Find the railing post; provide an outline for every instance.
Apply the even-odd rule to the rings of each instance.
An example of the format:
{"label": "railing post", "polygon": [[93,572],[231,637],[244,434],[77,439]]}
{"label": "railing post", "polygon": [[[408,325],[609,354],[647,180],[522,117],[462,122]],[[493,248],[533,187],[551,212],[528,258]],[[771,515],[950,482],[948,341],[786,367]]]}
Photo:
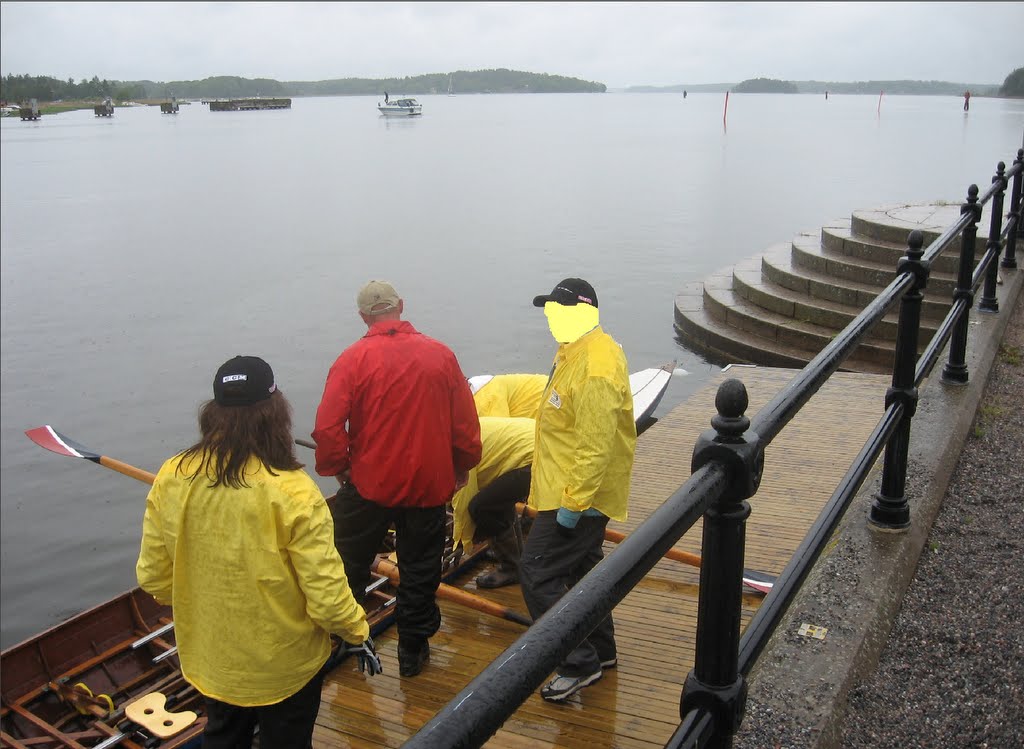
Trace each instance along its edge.
{"label": "railing post", "polygon": [[962,299],[966,301],[966,308],[953,330],[948,359],[942,374],[944,380],[959,383],[967,383],[969,375],[966,363],[966,347],[968,334],[969,312],[973,305],[973,276],[977,230],[977,223],[980,219],[982,211],[978,201],[979,188],[973,184],[968,189],[967,202],[962,205],[961,215],[971,213],[972,221],[962,231],[957,287],[954,293],[954,303]]}
{"label": "railing post", "polygon": [[997,166],[997,171],[991,182],[1000,185],[993,196],[989,234],[985,252],[994,251],[995,257],[988,267],[985,278],[983,295],[979,302],[979,312],[998,313],[999,307],[996,290],[999,268],[999,252],[1001,244],[1002,218],[1004,195],[1007,184],[1004,162],[1000,161]]}
{"label": "railing post", "polygon": [[886,393],[885,404],[887,410],[894,402],[903,404],[904,410],[898,427],[886,446],[884,458],[881,491],[876,495],[869,514],[870,523],[885,530],[903,530],[910,526],[910,515],[905,493],[911,422],[918,402],[918,391],[915,385],[915,375],[922,300],[930,269],[926,263],[922,262],[924,237],[920,230],[914,230],[909,233],[907,253],[900,262],[897,271],[898,275],[908,272],[913,274],[915,281],[913,286],[903,297],[900,307],[892,384]]}
{"label": "railing post", "polygon": [[741,615],[746,519],[750,513],[749,497],[756,493],[763,471],[764,450],[760,437],[748,430],[750,422],[744,413],[749,403],[746,389],[740,380],[728,379],[719,386],[716,396],[717,415],[711,421],[713,429],[701,433],[695,446],[691,469],[695,471],[710,461],[719,460],[728,466],[730,485],[720,498],[705,513],[703,521],[702,558],[694,668],[685,680],[680,705],[681,719],[693,708],[706,708],[714,716],[715,732],[707,746],[713,749],[730,749],[744,713],[747,685],[738,668],[738,652]]}
{"label": "railing post", "polygon": [[1016,241],[1019,231],[1019,226],[1022,216],[1021,212],[1022,184],[1024,180],[1024,149],[1019,149],[1013,165],[1018,169],[1013,179],[1013,186],[1011,192],[1010,208],[1009,215],[1016,216],[1016,220],[1008,233],[1004,256],[1001,263],[1003,268],[1017,268],[1016,255]]}

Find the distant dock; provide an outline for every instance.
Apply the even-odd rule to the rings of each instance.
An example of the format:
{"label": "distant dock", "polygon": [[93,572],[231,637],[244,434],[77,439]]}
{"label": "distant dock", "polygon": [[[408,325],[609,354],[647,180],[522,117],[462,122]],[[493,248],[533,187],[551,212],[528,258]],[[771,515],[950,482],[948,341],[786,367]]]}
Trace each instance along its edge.
{"label": "distant dock", "polygon": [[276,109],[291,109],[291,98],[243,98],[245,99],[211,100],[204,102],[209,104],[210,111],[242,111]]}

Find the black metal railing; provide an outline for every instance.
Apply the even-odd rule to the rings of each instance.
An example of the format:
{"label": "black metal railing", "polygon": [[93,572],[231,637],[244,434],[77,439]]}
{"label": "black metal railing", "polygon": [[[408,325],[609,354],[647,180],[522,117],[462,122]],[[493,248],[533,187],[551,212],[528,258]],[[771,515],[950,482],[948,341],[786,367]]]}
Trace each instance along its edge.
{"label": "black metal railing", "polygon": [[[731,378],[720,385],[711,429],[701,434],[694,448],[691,477],[611,553],[403,745],[408,748],[479,747],[489,739],[569,653],[615,607],[699,518],[703,517],[702,559],[694,670],[687,676],[681,696],[680,725],[665,747],[729,747],[743,716],[747,676],[879,456],[885,451],[881,487],[870,510],[872,524],[897,531],[910,525],[905,491],[910,429],[918,398],[918,389],[952,336],[953,340],[943,378],[950,382],[966,382],[967,317],[976,288],[985,281],[981,310],[997,312],[996,288],[1000,251],[1004,268],[1015,268],[1015,245],[1021,213],[1022,148],[1009,171],[1000,163],[990,188],[981,196],[972,184],[959,219],[926,248],[920,231],[912,231],[895,279],[751,420],[746,417],[747,393],[741,381]],[[871,330],[899,302],[900,309],[892,383],[885,395],[886,411],[740,639],[740,625],[745,523],[762,475],[765,448],[799,412]],[[959,238],[961,247],[957,288],[949,314],[923,353],[918,357],[921,298],[933,261]],[[974,264],[977,223],[983,206],[992,200],[992,219],[985,254]],[[1012,177],[1013,185],[1006,224],[1002,223],[1003,196]]]}

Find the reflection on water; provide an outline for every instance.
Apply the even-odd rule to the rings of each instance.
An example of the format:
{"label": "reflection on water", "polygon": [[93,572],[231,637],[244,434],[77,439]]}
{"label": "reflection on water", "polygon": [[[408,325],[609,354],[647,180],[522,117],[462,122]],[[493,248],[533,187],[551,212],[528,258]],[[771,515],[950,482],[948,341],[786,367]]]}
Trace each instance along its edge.
{"label": "reflection on water", "polygon": [[674,297],[685,284],[852,211],[894,202],[959,201],[970,183],[987,184],[998,160],[1011,161],[1024,129],[1024,101],[978,99],[965,119],[959,97],[887,97],[878,112],[874,96],[732,95],[725,130],[721,94],[550,95],[419,96],[425,114],[414,118],[382,117],[375,97],[295,99],[291,110],[215,113],[195,104],[168,118],[155,107],[122,108],[109,119],[84,111],[0,124],[2,192],[2,474],[2,646],[8,646],[62,617],[132,586],[146,486],[83,461],[45,453],[25,439],[23,431],[47,423],[95,450],[151,471],[195,438],[196,407],[208,396],[215,367],[234,354],[258,354],[270,361],[295,410],[295,434],[307,437],[328,368],[341,350],[366,331],[354,308],[355,291],[368,278],[389,278],[403,294],[411,323],[454,348],[466,373],[548,372],[554,350],[544,317],[530,302],[564,276],[585,277],[599,292],[602,326],[622,344],[633,371],[675,360],[689,375],[675,377],[659,410],[662,414],[703,384],[716,367],[678,346],[672,327]]}

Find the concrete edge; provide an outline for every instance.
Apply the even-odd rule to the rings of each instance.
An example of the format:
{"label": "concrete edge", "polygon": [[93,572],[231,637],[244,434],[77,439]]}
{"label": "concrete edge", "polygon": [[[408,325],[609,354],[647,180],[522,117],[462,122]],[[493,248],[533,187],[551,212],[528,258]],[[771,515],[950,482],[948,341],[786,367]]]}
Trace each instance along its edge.
{"label": "concrete edge", "polygon": [[[852,503],[831,542],[820,558],[750,674],[746,715],[734,742],[737,749],[762,749],[766,746],[835,749],[839,744],[849,691],[875,670],[938,512],[982,398],[1012,310],[1024,286],[1024,270],[1000,269],[1004,283],[997,288],[1000,312],[994,315],[971,310],[967,353],[970,381],[962,386],[940,381],[948,346],[921,389],[921,398],[912,425],[906,494],[911,505],[911,528],[902,533],[882,532],[867,523],[868,511],[881,482],[881,457]],[[796,634],[802,623],[829,628],[824,641]],[[750,501],[756,513],[756,496]]]}

